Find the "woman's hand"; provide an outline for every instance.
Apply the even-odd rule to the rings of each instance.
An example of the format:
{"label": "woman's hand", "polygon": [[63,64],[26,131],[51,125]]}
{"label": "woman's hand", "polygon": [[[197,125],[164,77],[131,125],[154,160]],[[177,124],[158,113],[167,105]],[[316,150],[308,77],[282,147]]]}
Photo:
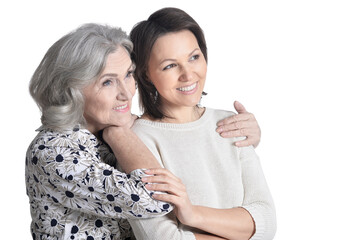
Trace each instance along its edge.
{"label": "woman's hand", "polygon": [[[117,168],[128,173],[136,169],[153,168],[161,167],[157,160],[150,151],[145,145],[134,133],[129,127],[121,126],[110,126],[105,128],[102,135],[105,142],[109,145],[113,152],[117,160]],[[137,117],[133,117],[133,122]]]}
{"label": "woman's hand", "polygon": [[120,136],[123,137],[127,134],[134,123],[134,121],[139,117],[136,115],[132,114],[131,118],[129,120],[125,125],[119,126],[112,126],[106,127],[103,131],[103,138],[109,145],[113,145],[111,144],[114,143],[119,140]]}
{"label": "woman's hand", "polygon": [[139,118],[140,117],[134,114],[132,114],[130,122],[129,121],[128,126],[130,129],[133,125],[135,121],[135,120]]}
{"label": "woman's hand", "polygon": [[[249,239],[252,235],[255,228],[253,219],[249,212],[243,208],[239,207],[227,209],[219,209],[195,205],[192,205],[187,194],[185,186],[180,179],[175,176],[169,171],[163,168],[155,168],[144,171],[145,173],[153,176],[142,177],[142,181],[146,183],[146,189],[153,191],[160,191],[165,193],[153,194],[154,199],[175,204],[175,215],[182,224],[202,230],[211,235],[198,235],[196,239],[223,239]],[[218,238],[216,236],[222,237]]]}
{"label": "woman's hand", "polygon": [[133,125],[135,121],[135,120],[139,118],[137,115],[133,114],[132,113],[131,118],[127,124],[123,126],[117,126],[120,127],[127,128],[131,128]]}
{"label": "woman's hand", "polygon": [[227,118],[217,123],[217,127],[216,131],[223,137],[228,138],[245,136],[247,139],[236,142],[235,143],[236,146],[241,147],[253,145],[255,147],[257,147],[260,141],[261,131],[257,121],[252,113],[247,112],[247,111],[243,105],[237,101],[235,101],[234,106],[238,114]]}
{"label": "woman's hand", "polygon": [[163,201],[171,203],[175,205],[175,209],[174,210],[177,217],[180,222],[186,225],[192,226],[195,221],[196,214],[193,213],[194,207],[189,200],[185,185],[182,182],[179,178],[172,174],[169,170],[162,168],[153,168],[145,171],[145,173],[154,176],[144,177],[141,180],[145,183],[149,183],[145,185],[147,189],[153,191],[160,191],[165,193],[156,194],[152,194],[154,199]]}

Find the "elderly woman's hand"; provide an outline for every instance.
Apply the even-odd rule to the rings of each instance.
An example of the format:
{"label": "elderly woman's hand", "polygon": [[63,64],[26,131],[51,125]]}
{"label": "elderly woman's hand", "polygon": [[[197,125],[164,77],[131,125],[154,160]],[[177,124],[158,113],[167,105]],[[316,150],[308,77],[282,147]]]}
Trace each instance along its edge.
{"label": "elderly woman's hand", "polygon": [[130,129],[133,125],[135,121],[136,120],[140,117],[134,114],[132,114],[132,116],[131,120],[128,124],[128,126]]}
{"label": "elderly woman's hand", "polygon": [[[177,177],[168,170],[163,168],[153,168],[145,171],[146,174],[153,175],[148,177],[142,178],[142,182],[147,183],[146,186],[147,190],[164,192],[164,194],[154,194],[153,197],[154,199],[171,203],[175,205],[175,213],[179,221],[186,225],[191,225],[195,220],[194,207],[190,201],[187,193],[185,185],[182,183],[181,179]],[[154,184],[148,184],[152,182]]]}
{"label": "elderly woman's hand", "polygon": [[247,138],[244,140],[235,142],[235,146],[242,147],[252,145],[255,147],[259,144],[261,135],[261,131],[257,121],[255,117],[252,113],[247,112],[247,111],[243,105],[237,101],[235,101],[234,106],[238,114],[232,116],[218,122],[216,131],[223,137],[227,138],[244,136]]}
{"label": "elderly woman's hand", "polygon": [[112,144],[116,144],[120,142],[118,141],[123,139],[121,138],[128,135],[125,134],[128,134],[130,129],[133,125],[135,120],[139,118],[137,115],[132,114],[130,121],[126,124],[121,126],[111,126],[107,127],[103,130],[103,134],[102,136],[106,143],[107,142],[110,146],[115,146]]}

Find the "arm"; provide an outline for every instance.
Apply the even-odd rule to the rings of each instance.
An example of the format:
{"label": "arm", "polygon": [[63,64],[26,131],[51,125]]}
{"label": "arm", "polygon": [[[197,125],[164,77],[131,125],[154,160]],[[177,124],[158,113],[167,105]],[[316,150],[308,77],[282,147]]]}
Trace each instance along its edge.
{"label": "arm", "polygon": [[196,240],[195,236],[190,229],[183,228],[179,224],[173,211],[167,215],[155,218],[139,220],[140,219],[129,219],[128,221],[131,226],[136,239],[162,239],[183,240]]}
{"label": "arm", "polygon": [[[199,206],[192,206],[187,200],[185,195],[178,194],[184,203],[185,201],[185,206],[181,208],[182,212],[176,207],[175,212],[179,220],[184,224],[227,239],[248,239],[253,235],[255,239],[272,239],[275,233],[276,227],[276,222],[274,206],[259,160],[252,147],[248,147],[239,149],[242,166],[242,178],[244,189],[244,197],[243,204],[239,207],[228,209],[217,209]],[[153,190],[164,191],[167,186],[159,185],[151,185]],[[155,199],[167,201],[170,196],[166,195],[154,195]],[[152,178],[146,180],[151,182]],[[161,179],[156,179],[158,183]],[[184,211],[188,208],[188,212]]]}
{"label": "arm", "polygon": [[135,235],[136,239],[161,239],[184,240],[220,240],[225,239],[220,237],[204,233],[193,233],[190,229],[186,229],[178,225],[175,215],[172,212],[164,216],[156,218],[139,220],[135,219],[128,220],[130,224]]}
{"label": "arm", "polygon": [[[97,155],[93,147],[98,147],[91,143],[95,139],[90,139],[86,136],[81,134],[81,138],[77,141],[70,140],[66,137],[62,138],[49,136],[44,137],[45,141],[38,140],[33,147],[33,150],[29,159],[37,159],[36,165],[30,165],[33,176],[37,185],[31,187],[42,189],[53,202],[61,206],[94,215],[117,218],[127,218],[150,217],[164,215],[169,211],[169,205],[152,199],[149,192],[144,187],[140,180],[140,172],[136,171],[127,175],[102,162]],[[44,195],[34,197],[40,198],[45,196]],[[39,180],[35,176],[43,177]]]}
{"label": "arm", "polygon": [[[138,168],[153,168],[157,167],[158,169],[145,170],[145,173],[151,175],[162,176],[161,178],[153,177],[153,182],[158,184],[163,184],[167,190],[167,202],[173,203],[178,209],[182,209],[182,212],[187,211],[185,205],[177,194],[181,194],[186,195],[183,199],[187,199],[186,190],[180,179],[164,168],[159,168],[160,165],[148,148],[131,130],[119,127],[109,127],[104,131],[103,136],[112,149],[117,159],[121,159],[117,164],[127,172]],[[166,225],[164,222],[169,223],[168,217],[163,217],[165,218],[146,222],[130,221],[134,226],[133,228],[138,230],[134,232],[138,239],[193,239],[193,234],[189,231],[176,231],[175,228],[173,230],[179,234],[166,237],[163,232],[150,232],[145,229],[151,226],[158,229],[159,224]],[[222,238],[208,234],[194,234],[197,240],[210,239],[208,240],[224,239]],[[164,231],[171,233],[172,227],[170,227]],[[146,188],[151,191],[151,185],[147,185]],[[146,182],[148,179],[143,177],[141,181]]]}
{"label": "arm", "polygon": [[230,239],[247,240],[252,236],[255,230],[255,226],[252,217],[248,212],[248,211],[241,207],[229,209],[218,209],[200,206],[194,206],[194,222],[188,224],[184,223],[195,228],[200,229],[206,232],[214,234],[222,237],[226,239]]}
{"label": "arm", "polygon": [[[219,236],[228,239],[234,239],[247,240],[254,234],[255,226],[252,217],[245,208],[218,209],[207,207],[192,205],[189,199],[184,186],[180,185],[175,188],[167,184],[163,183],[165,178],[168,178],[162,172],[162,170],[156,169],[148,170],[148,172],[155,175],[151,177],[143,178],[142,181],[150,183],[156,182],[161,184],[149,184],[145,187],[150,190],[161,191],[166,191],[172,193],[172,195],[156,194],[152,195],[156,199],[164,201],[173,201],[176,207],[174,213],[180,222],[193,228],[199,229],[207,233]],[[209,236],[199,236],[200,239]]]}
{"label": "arm", "polygon": [[276,231],[276,214],[273,200],[264,175],[259,158],[252,147],[240,148],[240,157],[243,167],[242,171],[244,190],[244,200],[242,206],[244,208],[251,214],[256,226],[256,230],[253,239],[273,239]]}
{"label": "arm", "polygon": [[[183,184],[168,184],[169,180],[167,180],[168,176],[165,169],[152,169],[145,172],[154,175],[142,179],[143,182],[158,184],[147,184],[146,188],[150,190],[161,191],[166,192],[171,194],[154,194],[153,197],[159,200],[171,202],[176,206],[175,210],[170,214],[158,218],[139,220],[129,220],[135,235],[139,239],[205,239],[249,239],[255,231],[255,226],[251,215],[244,208],[220,209],[198,206],[193,206],[190,202]],[[179,225],[177,219],[185,225]],[[191,228],[183,226],[189,225]]]}
{"label": "arm", "polygon": [[[137,239],[170,239],[175,240],[179,239],[214,240],[218,240],[225,239],[220,237],[206,233],[193,233],[192,230],[179,224],[174,213],[173,212],[167,215],[158,218],[148,219],[144,219],[142,222],[136,219],[128,220],[132,227],[134,233]],[[159,195],[166,196],[168,201],[173,203],[176,207],[177,215],[187,218],[189,213],[189,199],[187,195],[185,187],[182,183],[181,180],[165,169],[161,169],[160,168],[147,170],[144,172],[150,176],[142,178],[142,182],[147,182],[158,183],[156,184],[147,184],[146,189],[157,189],[152,186],[160,186],[164,193],[166,190],[168,194],[154,194],[153,196]]]}
{"label": "arm", "polygon": [[[206,215],[206,211],[202,211],[211,208],[205,208],[198,206],[194,208],[201,211],[198,215],[195,211],[189,200],[186,189],[181,180],[165,169],[150,169],[145,171],[145,172],[151,176],[142,178],[142,182],[147,182],[158,183],[156,184],[147,184],[146,188],[150,190],[157,189],[162,189],[163,192],[167,192],[169,194],[154,194],[154,198],[163,198],[172,203],[176,206],[175,210],[175,214],[181,222],[185,224],[190,221],[194,215],[201,216],[202,213],[205,221],[199,221],[200,224],[206,224],[208,228],[223,226],[217,221],[207,221],[209,216],[214,216],[210,214]],[[163,236],[172,237],[172,239],[187,239],[191,236],[191,232],[181,231],[179,226],[170,225],[168,220],[157,221],[157,220],[147,221],[144,227],[140,228],[136,234],[139,239],[158,239],[161,235]],[[206,233],[194,233],[195,238],[198,240],[206,239],[213,240],[225,238]],[[155,234],[145,227],[161,225],[165,227],[164,230],[159,230],[159,233],[155,232]],[[224,216],[219,216],[220,218],[229,219],[230,222],[237,219],[231,215],[226,210]],[[239,222],[234,222],[234,225],[239,225]],[[191,226],[200,229],[203,227]],[[139,222],[134,224],[139,227]],[[219,218],[213,218],[213,220],[218,220]],[[215,215],[219,213],[211,213]],[[204,229],[201,230],[211,232]],[[250,218],[252,223],[253,226],[252,218]]]}
{"label": "arm", "polygon": [[225,240],[225,238],[223,238],[216,236],[208,234],[194,234],[196,239],[197,240]]}
{"label": "arm", "polygon": [[105,141],[109,144],[115,155],[117,160],[118,166],[127,173],[133,170],[137,169],[160,168],[161,166],[150,151],[140,139],[135,135],[131,129],[124,128],[120,127],[109,127],[104,130],[103,135]]}
{"label": "arm", "polygon": [[253,145],[255,147],[257,147],[260,141],[261,133],[260,127],[259,127],[258,123],[253,114],[247,112],[243,105],[237,101],[235,101],[234,106],[238,114],[227,118],[217,123],[217,127],[216,131],[223,137],[227,138],[234,137],[239,137],[246,136],[246,139],[241,141],[235,142],[235,146],[241,147]]}

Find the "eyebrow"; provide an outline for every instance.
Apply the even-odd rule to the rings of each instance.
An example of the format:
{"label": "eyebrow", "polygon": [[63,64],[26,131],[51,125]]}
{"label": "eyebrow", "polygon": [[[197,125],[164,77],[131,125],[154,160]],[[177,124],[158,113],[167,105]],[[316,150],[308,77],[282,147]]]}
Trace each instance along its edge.
{"label": "eyebrow", "polygon": [[[162,60],[159,64],[160,65],[167,61],[175,61],[175,59],[166,59]],[[201,49],[197,48],[193,50],[188,56],[189,57],[193,55],[195,51],[199,50]]]}
{"label": "eyebrow", "polygon": [[[118,74],[112,73],[107,73],[102,75],[98,78],[101,79],[105,77],[118,77]],[[128,71],[133,68],[134,70],[135,68],[135,64],[132,62],[128,68],[127,71]]]}
{"label": "eyebrow", "polygon": [[116,77],[119,75],[112,73],[107,73],[109,74],[105,74],[101,75],[99,79],[101,79],[105,77]]}

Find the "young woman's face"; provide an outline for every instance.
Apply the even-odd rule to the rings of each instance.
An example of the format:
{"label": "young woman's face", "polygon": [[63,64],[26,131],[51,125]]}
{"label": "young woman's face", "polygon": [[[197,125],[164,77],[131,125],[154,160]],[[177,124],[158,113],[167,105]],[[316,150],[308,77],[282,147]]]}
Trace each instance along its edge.
{"label": "young woman's face", "polygon": [[199,103],[204,87],[207,69],[207,64],[198,44],[197,40],[192,32],[186,30],[178,32],[170,33],[158,38],[152,48],[148,66],[148,71],[147,73],[150,80],[154,85],[158,92],[161,99],[162,108],[171,109],[182,107],[194,107]]}
{"label": "young woman's face", "polygon": [[132,74],[134,70],[134,67],[127,51],[123,47],[119,47],[115,52],[108,55],[105,67],[100,76],[95,82],[85,87],[83,93],[85,101],[84,112],[84,116],[87,122],[87,129],[93,133],[97,132],[109,126],[120,126],[125,125],[131,121],[131,108],[132,98],[135,92],[135,82]]}

